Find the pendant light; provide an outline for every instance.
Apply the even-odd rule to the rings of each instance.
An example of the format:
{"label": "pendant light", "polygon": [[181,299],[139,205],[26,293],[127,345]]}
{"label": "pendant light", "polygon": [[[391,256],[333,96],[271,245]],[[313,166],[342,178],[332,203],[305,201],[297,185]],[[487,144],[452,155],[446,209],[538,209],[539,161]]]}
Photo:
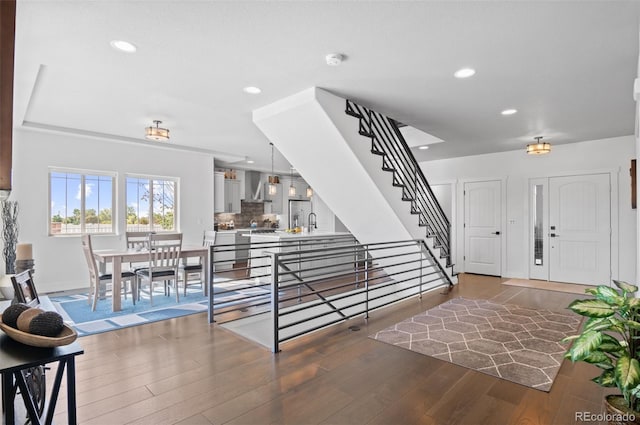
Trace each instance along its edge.
{"label": "pendant light", "polygon": [[527,145],[526,150],[527,154],[533,155],[537,155],[550,153],[551,149],[551,144],[547,142],[541,142],[542,136],[537,136],[539,137],[534,137],[537,143],[529,144]]}
{"label": "pendant light", "polygon": [[293,176],[293,167],[291,167],[290,170],[290,185],[288,191],[289,198],[290,197],[295,197],[296,195],[296,189],[294,185]]}
{"label": "pendant light", "polygon": [[159,120],[153,120],[155,127],[151,126],[146,128],[145,138],[158,141],[165,141],[169,140],[169,129],[165,128],[160,128],[159,125],[163,122]]}
{"label": "pendant light", "polygon": [[275,183],[274,168],[274,148],[273,143],[270,142],[271,148],[271,176],[269,177],[268,194],[271,195],[275,195],[277,192],[277,187]]}

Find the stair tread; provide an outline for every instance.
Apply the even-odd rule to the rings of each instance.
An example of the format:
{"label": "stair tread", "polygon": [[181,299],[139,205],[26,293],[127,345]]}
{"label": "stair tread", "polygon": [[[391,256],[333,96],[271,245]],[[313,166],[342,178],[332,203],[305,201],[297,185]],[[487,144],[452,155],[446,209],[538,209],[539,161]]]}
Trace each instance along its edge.
{"label": "stair tread", "polygon": [[[403,177],[398,175],[397,165],[394,161],[383,149],[379,149],[380,143],[378,136],[384,137],[384,133],[377,136],[367,121],[363,121],[366,117],[357,111],[360,107],[351,101],[347,101],[345,112],[348,115],[359,119],[359,124],[358,133],[363,136],[371,139],[371,144],[370,153],[376,155],[383,157],[381,170],[393,173],[392,186],[402,188],[401,201],[411,202],[409,211],[411,215],[419,215],[418,227],[426,228],[426,238],[430,239],[434,249],[438,249],[439,253],[438,258],[434,256],[433,260],[437,261],[446,260],[447,267],[453,267],[453,264],[449,262],[451,256],[449,252],[449,247],[439,231],[434,231],[430,211],[427,205],[427,212],[423,212],[420,203],[428,202],[419,196],[424,184],[420,185],[416,193],[408,193],[407,185],[398,180]],[[364,108],[366,114],[373,113],[379,115],[373,111],[370,111]],[[457,273],[454,274],[452,269],[452,275],[456,276]],[[393,120],[389,121],[394,124]],[[384,116],[384,120],[388,119]],[[395,142],[395,138],[391,141]],[[416,182],[410,184],[417,184]]]}
{"label": "stair tread", "polygon": [[345,112],[346,114],[359,119],[362,119],[363,117],[362,115],[352,110],[348,109],[346,109]]}

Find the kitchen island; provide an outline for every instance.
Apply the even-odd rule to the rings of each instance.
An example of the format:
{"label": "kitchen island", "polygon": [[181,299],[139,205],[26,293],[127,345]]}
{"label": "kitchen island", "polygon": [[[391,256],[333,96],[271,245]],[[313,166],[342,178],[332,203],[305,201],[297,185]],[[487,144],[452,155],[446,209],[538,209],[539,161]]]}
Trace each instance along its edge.
{"label": "kitchen island", "polygon": [[318,231],[298,233],[290,233],[278,231],[273,233],[260,233],[248,234],[251,243],[249,257],[250,277],[269,283],[271,274],[271,253],[288,253],[295,252],[299,253],[298,261],[287,266],[300,278],[313,274],[315,276],[319,275],[319,270],[326,270],[327,274],[332,274],[353,268],[353,264],[339,265],[345,262],[345,258],[318,258],[320,254],[309,253],[310,250],[325,250],[331,247],[352,245],[355,239],[349,232],[334,232]]}
{"label": "kitchen island", "polygon": [[230,270],[236,267],[245,267],[248,260],[249,252],[249,243],[250,239],[249,234],[256,233],[276,232],[274,228],[259,227],[256,228],[221,229],[216,232],[216,245],[221,246],[225,248],[217,252],[216,257],[216,269],[219,271]]}

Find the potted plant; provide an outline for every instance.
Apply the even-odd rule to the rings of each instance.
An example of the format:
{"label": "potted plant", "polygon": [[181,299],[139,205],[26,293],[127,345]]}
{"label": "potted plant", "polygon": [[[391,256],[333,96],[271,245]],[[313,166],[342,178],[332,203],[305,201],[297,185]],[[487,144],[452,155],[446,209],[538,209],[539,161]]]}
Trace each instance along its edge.
{"label": "potted plant", "polygon": [[607,411],[607,419],[615,423],[640,423],[640,400],[640,365],[638,358],[640,351],[640,298],[635,298],[634,294],[639,288],[625,282],[614,280],[617,289],[604,285],[585,290],[594,298],[575,300],[567,307],[578,314],[587,317],[579,334],[565,338],[563,342],[573,341],[572,346],[567,350],[565,357],[573,361],[583,361],[592,364],[603,370],[600,375],[591,380],[604,387],[617,387],[621,394],[608,395],[605,399]]}

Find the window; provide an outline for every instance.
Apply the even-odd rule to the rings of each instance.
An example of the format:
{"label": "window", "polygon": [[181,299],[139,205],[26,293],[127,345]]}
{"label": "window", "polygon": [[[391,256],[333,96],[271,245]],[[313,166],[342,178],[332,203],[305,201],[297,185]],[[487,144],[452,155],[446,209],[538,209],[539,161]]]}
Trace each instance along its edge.
{"label": "window", "polygon": [[175,197],[177,186],[176,180],[142,177],[133,177],[129,176],[126,180],[126,227],[127,231],[176,231],[176,224]]}
{"label": "window", "polygon": [[49,195],[50,199],[49,222],[49,235],[61,235],[91,233],[115,233],[113,216],[115,193],[114,175],[96,173],[59,170],[51,170],[49,174]]}

